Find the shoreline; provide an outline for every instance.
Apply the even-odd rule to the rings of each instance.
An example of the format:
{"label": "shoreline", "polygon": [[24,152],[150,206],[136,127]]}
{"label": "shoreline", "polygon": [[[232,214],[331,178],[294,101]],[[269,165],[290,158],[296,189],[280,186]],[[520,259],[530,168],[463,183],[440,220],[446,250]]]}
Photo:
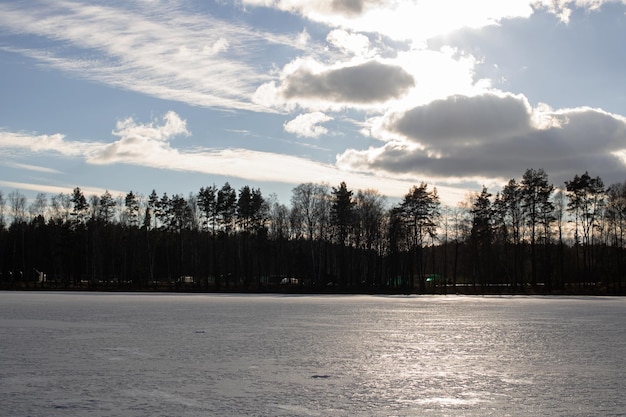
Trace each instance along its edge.
{"label": "shoreline", "polygon": [[497,286],[463,285],[430,288],[425,291],[420,291],[416,289],[375,289],[353,288],[311,287],[287,287],[273,286],[261,288],[204,288],[188,285],[161,285],[150,288],[133,286],[132,284],[108,284],[54,285],[23,282],[19,283],[0,283],[0,292],[71,292],[132,293],[169,293],[192,294],[265,294],[308,295],[495,295],[518,296],[626,296],[626,288],[619,288],[611,289],[595,285],[578,286],[574,285],[558,290],[547,290],[543,288],[522,287],[512,291],[510,287]]}

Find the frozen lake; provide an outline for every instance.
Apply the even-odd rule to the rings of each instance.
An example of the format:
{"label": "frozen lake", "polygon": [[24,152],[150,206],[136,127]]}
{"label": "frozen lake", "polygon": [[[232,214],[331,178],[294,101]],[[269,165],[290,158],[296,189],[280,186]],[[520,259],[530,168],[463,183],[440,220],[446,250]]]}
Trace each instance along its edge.
{"label": "frozen lake", "polygon": [[422,296],[406,297],[61,293],[32,293],[0,292],[0,416],[477,416],[626,416],[626,298],[592,297],[587,298]]}

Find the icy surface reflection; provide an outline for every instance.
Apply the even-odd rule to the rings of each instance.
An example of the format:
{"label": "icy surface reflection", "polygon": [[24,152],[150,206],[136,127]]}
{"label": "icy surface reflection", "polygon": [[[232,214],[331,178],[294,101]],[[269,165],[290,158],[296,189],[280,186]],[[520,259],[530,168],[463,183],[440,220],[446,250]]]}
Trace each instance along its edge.
{"label": "icy surface reflection", "polygon": [[225,416],[377,416],[400,415],[463,416],[597,416],[626,415],[626,378],[626,298],[429,297],[188,295],[134,294],[0,293],[0,393],[1,415],[14,416]]}

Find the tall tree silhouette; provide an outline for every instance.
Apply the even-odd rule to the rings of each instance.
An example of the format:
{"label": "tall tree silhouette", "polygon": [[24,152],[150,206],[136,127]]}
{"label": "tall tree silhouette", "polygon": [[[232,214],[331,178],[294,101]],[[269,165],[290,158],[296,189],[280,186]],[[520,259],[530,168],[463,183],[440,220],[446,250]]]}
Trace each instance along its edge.
{"label": "tall tree silhouette", "polygon": [[354,238],[356,247],[365,251],[365,258],[357,264],[362,266],[362,273],[368,288],[375,286],[381,289],[384,284],[380,273],[381,263],[378,258],[384,253],[385,247],[384,241],[385,217],[385,211],[386,199],[375,190],[370,189],[368,190],[358,190],[355,200],[354,218]]}
{"label": "tall tree silhouette", "polygon": [[514,288],[517,289],[521,284],[524,277],[523,243],[524,235],[524,212],[522,206],[522,194],[520,184],[514,179],[510,179],[503,189],[501,195],[501,207],[504,211],[504,220],[510,230],[506,235],[509,235],[513,245],[513,257],[512,262],[513,266],[512,270]]}
{"label": "tall tree silhouette", "polygon": [[337,281],[340,286],[348,285],[352,287],[353,275],[360,273],[358,266],[352,264],[350,255],[353,252],[347,248],[349,236],[353,229],[355,218],[355,203],[352,190],[348,190],[347,186],[345,182],[341,182],[338,187],[333,187],[331,193],[330,220],[333,231],[333,241],[337,244],[335,266]]}
{"label": "tall tree silhouette", "polygon": [[409,287],[413,287],[413,277],[417,275],[419,282],[419,286],[420,292],[425,292],[426,286],[426,266],[423,248],[428,238],[432,238],[436,237],[440,212],[440,202],[436,188],[431,191],[428,190],[428,185],[423,182],[418,186],[413,186],[404,197],[400,206],[400,211],[404,221],[405,227],[407,227],[410,239],[410,251],[413,253],[411,265],[412,276],[409,283]]}
{"label": "tall tree silhouette", "polygon": [[137,227],[139,224],[139,201],[137,195],[134,194],[132,190],[126,194],[124,201],[124,208],[125,206],[124,216],[129,226],[133,227]]}
{"label": "tall tree silhouette", "polygon": [[323,240],[327,234],[329,203],[328,187],[325,185],[310,183],[303,183],[293,189],[291,198],[293,227],[295,229],[304,230],[309,243],[310,265],[311,280],[320,282],[322,270],[321,265],[323,260],[318,255],[323,244]]}
{"label": "tall tree silhouette", "polygon": [[[549,240],[549,226],[552,221],[552,214],[554,206],[550,199],[554,188],[548,181],[548,176],[543,169],[528,169],[524,174],[521,183],[521,188],[522,206],[525,213],[530,232],[531,260],[532,275],[531,276],[531,285],[535,288],[537,284],[538,267],[537,262],[537,250],[538,230],[543,233],[542,237],[546,248]],[[550,274],[544,269],[544,277],[547,285],[550,286]]]}
{"label": "tall tree silhouette", "polygon": [[583,279],[582,273],[586,282],[593,274],[594,260],[592,248],[594,228],[597,226],[605,204],[605,191],[603,181],[598,177],[592,178],[586,171],[582,176],[577,175],[570,181],[566,181],[566,187],[569,201],[568,210],[574,214],[575,220],[575,250],[582,244],[582,264],[577,263],[578,269],[579,281]]}
{"label": "tall tree silhouette", "polygon": [[483,187],[481,193],[476,196],[472,205],[471,212],[471,242],[473,250],[473,283],[475,286],[477,281],[483,286],[491,282],[492,278],[492,269],[493,265],[492,254],[493,232],[493,211],[492,204],[490,199],[492,194],[488,192],[487,188]]}
{"label": "tall tree silhouette", "polygon": [[73,191],[71,200],[73,205],[73,209],[71,214],[77,223],[84,223],[86,218],[87,213],[89,209],[89,205],[82,191],[79,187],[75,187]]}

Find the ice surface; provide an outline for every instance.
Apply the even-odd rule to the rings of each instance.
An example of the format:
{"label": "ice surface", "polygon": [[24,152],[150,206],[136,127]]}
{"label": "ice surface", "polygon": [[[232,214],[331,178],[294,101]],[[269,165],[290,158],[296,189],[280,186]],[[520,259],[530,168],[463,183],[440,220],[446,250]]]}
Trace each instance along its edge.
{"label": "ice surface", "polygon": [[129,294],[0,292],[0,416],[354,416],[420,415],[443,416],[614,416],[626,414],[626,378],[626,299],[616,298],[417,296],[413,297]]}

